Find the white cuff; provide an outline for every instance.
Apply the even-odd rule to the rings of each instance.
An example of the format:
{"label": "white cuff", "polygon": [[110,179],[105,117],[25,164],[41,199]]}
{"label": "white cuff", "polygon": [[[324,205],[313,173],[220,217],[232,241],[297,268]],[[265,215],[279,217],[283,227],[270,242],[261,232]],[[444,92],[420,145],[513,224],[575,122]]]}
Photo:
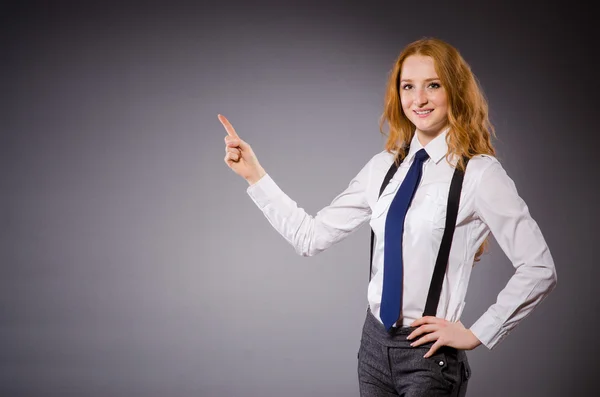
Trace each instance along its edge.
{"label": "white cuff", "polygon": [[268,174],[266,174],[255,183],[251,185],[247,188],[247,193],[261,210],[265,208],[268,204],[272,202],[275,197],[279,196],[282,192],[278,186]]}

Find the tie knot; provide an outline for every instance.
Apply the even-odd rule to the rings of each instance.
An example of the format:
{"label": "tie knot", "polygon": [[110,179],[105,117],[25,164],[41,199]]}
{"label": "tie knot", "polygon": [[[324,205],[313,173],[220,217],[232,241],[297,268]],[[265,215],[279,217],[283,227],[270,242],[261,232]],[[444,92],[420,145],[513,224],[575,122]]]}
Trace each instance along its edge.
{"label": "tie knot", "polygon": [[420,149],[415,155],[415,161],[417,161],[424,162],[427,158],[428,160],[429,156],[425,149]]}

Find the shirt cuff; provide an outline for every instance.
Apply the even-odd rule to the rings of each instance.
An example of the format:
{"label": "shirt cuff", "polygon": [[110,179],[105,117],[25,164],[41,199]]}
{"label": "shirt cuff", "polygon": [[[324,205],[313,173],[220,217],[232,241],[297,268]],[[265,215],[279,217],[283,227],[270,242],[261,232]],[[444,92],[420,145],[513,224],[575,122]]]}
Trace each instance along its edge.
{"label": "shirt cuff", "polygon": [[492,315],[486,312],[471,326],[470,330],[481,342],[486,347],[491,350],[509,334],[503,331],[503,328]]}
{"label": "shirt cuff", "polygon": [[255,183],[251,185],[247,188],[247,193],[261,210],[271,203],[275,197],[279,196],[282,192],[278,186],[268,174],[266,174]]}

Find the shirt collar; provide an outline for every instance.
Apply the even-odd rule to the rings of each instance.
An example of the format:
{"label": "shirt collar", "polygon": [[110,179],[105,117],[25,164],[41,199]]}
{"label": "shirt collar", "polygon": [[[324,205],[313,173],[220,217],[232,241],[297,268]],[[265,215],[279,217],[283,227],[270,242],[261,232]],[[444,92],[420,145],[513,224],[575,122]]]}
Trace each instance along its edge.
{"label": "shirt collar", "polygon": [[448,151],[448,146],[446,141],[447,133],[450,128],[447,128],[435,138],[431,141],[424,147],[422,146],[417,137],[417,134],[415,133],[412,138],[409,151],[405,159],[406,163],[410,163],[415,154],[421,149],[424,148],[433,162],[438,163],[441,159],[445,157]]}

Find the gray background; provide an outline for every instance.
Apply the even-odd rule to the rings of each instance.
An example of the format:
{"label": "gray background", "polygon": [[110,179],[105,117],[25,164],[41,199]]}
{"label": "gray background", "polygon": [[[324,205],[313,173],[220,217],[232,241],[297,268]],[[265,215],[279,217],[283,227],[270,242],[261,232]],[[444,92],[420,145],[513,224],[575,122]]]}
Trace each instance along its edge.
{"label": "gray background", "polygon": [[[598,189],[597,66],[590,11],[575,4],[493,6],[460,2],[345,2],[320,4],[307,2],[141,4],[74,2],[3,2],[0,8],[1,91],[0,346],[0,396],[358,396],[355,359],[365,314],[370,232],[366,226],[329,250],[313,258],[300,258],[268,223],[245,192],[247,184],[224,165],[224,132],[216,116],[223,112],[254,149],[264,167],[292,198],[313,214],[328,203],[384,144],[378,126],[387,74],[403,45],[423,36],[437,36],[457,46],[479,78],[489,100],[498,135],[498,155],[544,233],[558,268],[558,289],[492,352],[482,346],[468,353],[473,370],[469,396],[583,396],[597,383],[599,345],[597,334],[599,299],[592,286],[599,278],[597,255]],[[493,301],[514,270],[494,242],[474,271],[462,320],[469,327]]]}

